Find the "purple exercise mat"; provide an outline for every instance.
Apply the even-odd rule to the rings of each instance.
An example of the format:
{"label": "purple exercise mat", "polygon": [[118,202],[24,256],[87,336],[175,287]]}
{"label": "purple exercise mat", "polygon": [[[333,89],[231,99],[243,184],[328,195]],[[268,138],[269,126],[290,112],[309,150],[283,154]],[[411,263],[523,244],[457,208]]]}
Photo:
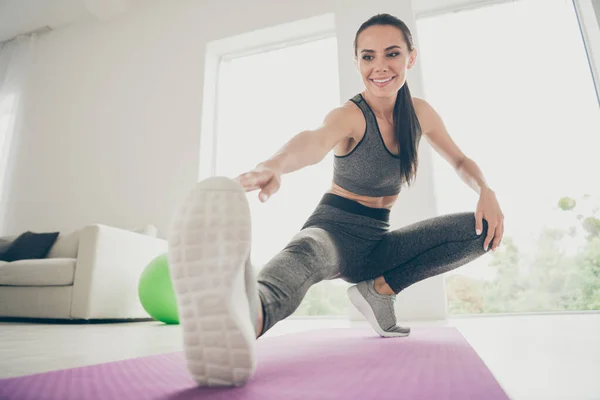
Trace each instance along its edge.
{"label": "purple exercise mat", "polygon": [[47,400],[137,399],[186,400],[192,399],[221,400],[302,400],[441,399],[509,399],[483,362],[459,332],[454,328],[415,328],[408,338],[380,338],[369,328],[321,330],[264,338],[257,341],[258,367],[252,379],[243,388],[198,388],[188,375],[182,353],[178,352],[39,374],[23,377],[0,380],[0,400]]}

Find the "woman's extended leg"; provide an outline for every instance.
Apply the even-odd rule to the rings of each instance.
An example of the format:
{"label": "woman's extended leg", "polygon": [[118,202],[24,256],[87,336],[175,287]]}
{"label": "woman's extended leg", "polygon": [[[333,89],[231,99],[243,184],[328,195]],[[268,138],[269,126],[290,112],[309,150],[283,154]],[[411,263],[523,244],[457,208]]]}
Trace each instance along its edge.
{"label": "woman's extended leg", "polygon": [[258,290],[262,307],[262,325],[259,330],[261,336],[276,323],[290,315],[297,309],[309,288],[322,280],[330,278],[337,274],[338,257],[338,251],[333,242],[332,236],[322,228],[310,227],[302,230],[291,240],[289,244],[262,268],[258,276]]}
{"label": "woman's extended leg", "polygon": [[250,212],[245,193],[239,184],[228,178],[212,177],[197,184],[175,216],[169,234],[169,260],[172,282],[177,300],[183,336],[184,354],[189,372],[200,386],[241,386],[253,375],[256,365],[255,342],[257,308],[263,303],[264,321],[262,333],[295,310],[311,285],[335,273],[337,264],[336,251],[328,233],[322,228],[307,228],[298,233],[286,248],[278,254],[264,267],[256,281],[249,262],[251,242]]}

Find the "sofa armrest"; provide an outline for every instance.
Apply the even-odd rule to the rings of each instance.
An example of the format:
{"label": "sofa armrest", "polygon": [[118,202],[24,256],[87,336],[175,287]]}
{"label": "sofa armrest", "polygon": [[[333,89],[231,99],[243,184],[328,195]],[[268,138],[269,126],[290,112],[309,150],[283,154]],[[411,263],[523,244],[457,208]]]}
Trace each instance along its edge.
{"label": "sofa armrest", "polygon": [[80,239],[73,288],[73,295],[71,305],[71,318],[78,319],[115,319],[150,318],[139,302],[138,293],[138,281],[143,271],[152,259],[167,251],[167,244],[165,240],[152,237],[117,228],[96,224],[83,228]]}

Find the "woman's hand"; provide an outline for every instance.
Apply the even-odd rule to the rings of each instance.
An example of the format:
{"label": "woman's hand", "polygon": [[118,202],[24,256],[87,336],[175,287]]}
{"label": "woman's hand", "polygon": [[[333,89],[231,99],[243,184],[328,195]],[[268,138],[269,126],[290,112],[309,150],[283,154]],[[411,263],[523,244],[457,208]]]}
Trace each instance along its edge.
{"label": "woman's hand", "polygon": [[259,189],[263,189],[259,193],[259,198],[261,202],[265,202],[274,194],[279,190],[281,182],[281,174],[277,168],[269,166],[265,163],[260,163],[255,168],[248,172],[242,174],[235,178],[246,191],[247,192]]}
{"label": "woman's hand", "polygon": [[500,244],[504,233],[504,217],[497,200],[494,192],[488,188],[481,191],[475,215],[476,221],[476,232],[478,235],[482,233],[483,224],[482,219],[486,220],[488,224],[488,229],[487,236],[484,243],[484,250],[488,250],[490,242],[494,239],[492,246],[492,251],[495,251]]}

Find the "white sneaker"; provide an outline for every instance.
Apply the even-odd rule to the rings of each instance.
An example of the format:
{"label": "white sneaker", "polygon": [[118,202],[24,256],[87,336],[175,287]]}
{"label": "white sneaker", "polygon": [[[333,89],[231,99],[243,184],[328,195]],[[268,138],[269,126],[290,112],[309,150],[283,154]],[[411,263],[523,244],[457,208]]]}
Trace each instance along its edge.
{"label": "white sneaker", "polygon": [[237,182],[225,177],[213,177],[198,183],[174,218],[168,240],[168,254],[171,276],[179,310],[180,323],[183,331],[184,352],[188,370],[200,386],[242,386],[250,379],[256,368],[255,343],[256,337],[250,311],[245,282],[245,269],[250,256],[251,238],[251,226],[250,213],[245,191]]}

